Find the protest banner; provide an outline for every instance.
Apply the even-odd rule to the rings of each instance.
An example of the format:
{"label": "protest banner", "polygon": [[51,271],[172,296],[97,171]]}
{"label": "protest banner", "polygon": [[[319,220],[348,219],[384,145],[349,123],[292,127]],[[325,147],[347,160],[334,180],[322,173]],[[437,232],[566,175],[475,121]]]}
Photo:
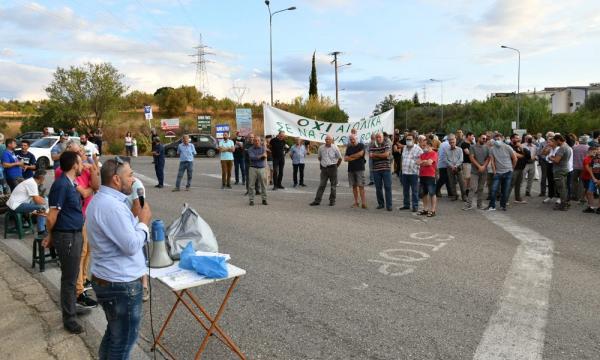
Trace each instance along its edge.
{"label": "protest banner", "polygon": [[280,131],[284,131],[287,136],[296,137],[306,140],[323,143],[327,134],[333,136],[335,144],[342,145],[347,143],[351,129],[357,129],[358,142],[366,142],[370,141],[371,134],[379,132],[386,132],[393,135],[394,127],[394,109],[390,110],[384,113],[354,122],[340,123],[333,123],[310,119],[275,108],[265,104],[263,108],[265,135],[271,134],[275,135]]}

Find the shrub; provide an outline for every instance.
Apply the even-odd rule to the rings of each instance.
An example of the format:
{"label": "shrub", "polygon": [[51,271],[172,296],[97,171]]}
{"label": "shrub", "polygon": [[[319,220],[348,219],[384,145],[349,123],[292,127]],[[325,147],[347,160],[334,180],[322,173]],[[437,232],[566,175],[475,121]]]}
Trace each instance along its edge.
{"label": "shrub", "polygon": [[108,142],[108,152],[111,154],[116,155],[120,155],[124,153],[124,145],[123,141],[119,138],[115,139]]}

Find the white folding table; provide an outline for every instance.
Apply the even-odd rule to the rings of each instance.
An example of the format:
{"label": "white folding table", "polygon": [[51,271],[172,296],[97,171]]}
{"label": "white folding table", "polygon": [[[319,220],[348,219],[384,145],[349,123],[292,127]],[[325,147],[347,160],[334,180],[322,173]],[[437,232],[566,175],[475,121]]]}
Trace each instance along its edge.
{"label": "white folding table", "polygon": [[[155,351],[157,346],[161,348],[172,360],[176,358],[165,346],[160,340],[164,334],[165,330],[177,308],[181,303],[189,311],[206,332],[206,334],[194,358],[199,360],[207,345],[210,337],[213,333],[216,338],[222,342],[242,359],[247,359],[241,351],[228,335],[224,332],[218,324],[219,320],[223,314],[226,304],[230,297],[241,276],[246,274],[245,270],[227,263],[228,269],[228,275],[226,278],[214,279],[205,278],[192,271],[180,269],[177,262],[168,268],[150,270],[150,276],[156,278],[167,286],[175,295],[177,299],[164,323],[161,328],[158,335],[155,340],[151,350]],[[216,316],[212,317],[193,294],[189,289],[230,279],[232,280],[227,292],[218,309]],[[206,319],[202,319],[201,315]],[[204,323],[208,320],[208,324]]]}

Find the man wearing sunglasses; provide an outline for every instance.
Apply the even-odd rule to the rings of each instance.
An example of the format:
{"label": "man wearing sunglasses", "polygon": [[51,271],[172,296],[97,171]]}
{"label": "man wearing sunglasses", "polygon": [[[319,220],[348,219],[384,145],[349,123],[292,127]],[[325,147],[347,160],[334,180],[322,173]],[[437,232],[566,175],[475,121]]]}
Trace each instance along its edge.
{"label": "man wearing sunglasses", "polygon": [[99,359],[128,359],[132,348],[137,339],[141,320],[143,291],[142,278],[147,271],[143,250],[144,245],[149,238],[148,227],[152,216],[149,204],[145,203],[135,218],[126,201],[128,195],[132,194],[132,186],[135,179],[129,163],[118,157],[105,161],[100,171],[101,183],[100,189],[91,202],[87,210],[86,225],[92,249],[92,287],[107,317],[107,327],[100,345]]}

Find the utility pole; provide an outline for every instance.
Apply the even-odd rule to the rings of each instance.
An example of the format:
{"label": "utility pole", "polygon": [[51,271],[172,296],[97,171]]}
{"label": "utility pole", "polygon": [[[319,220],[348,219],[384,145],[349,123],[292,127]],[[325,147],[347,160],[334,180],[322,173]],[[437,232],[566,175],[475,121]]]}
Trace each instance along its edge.
{"label": "utility pole", "polygon": [[207,76],[206,63],[213,62],[206,59],[206,55],[213,55],[215,54],[206,50],[210,48],[204,45],[202,41],[202,36],[200,33],[199,44],[194,47],[197,53],[188,55],[196,59],[191,63],[196,65],[195,81],[194,83],[197,89],[203,96],[209,94],[208,85],[208,80]]}
{"label": "utility pole", "polygon": [[330,56],[331,54],[334,58],[334,60],[330,63],[334,64],[335,74],[335,87],[336,91],[335,92],[336,102],[336,106],[339,108],[338,86],[338,71],[337,60],[337,56],[341,54],[341,52],[337,51],[335,51],[329,54]]}

